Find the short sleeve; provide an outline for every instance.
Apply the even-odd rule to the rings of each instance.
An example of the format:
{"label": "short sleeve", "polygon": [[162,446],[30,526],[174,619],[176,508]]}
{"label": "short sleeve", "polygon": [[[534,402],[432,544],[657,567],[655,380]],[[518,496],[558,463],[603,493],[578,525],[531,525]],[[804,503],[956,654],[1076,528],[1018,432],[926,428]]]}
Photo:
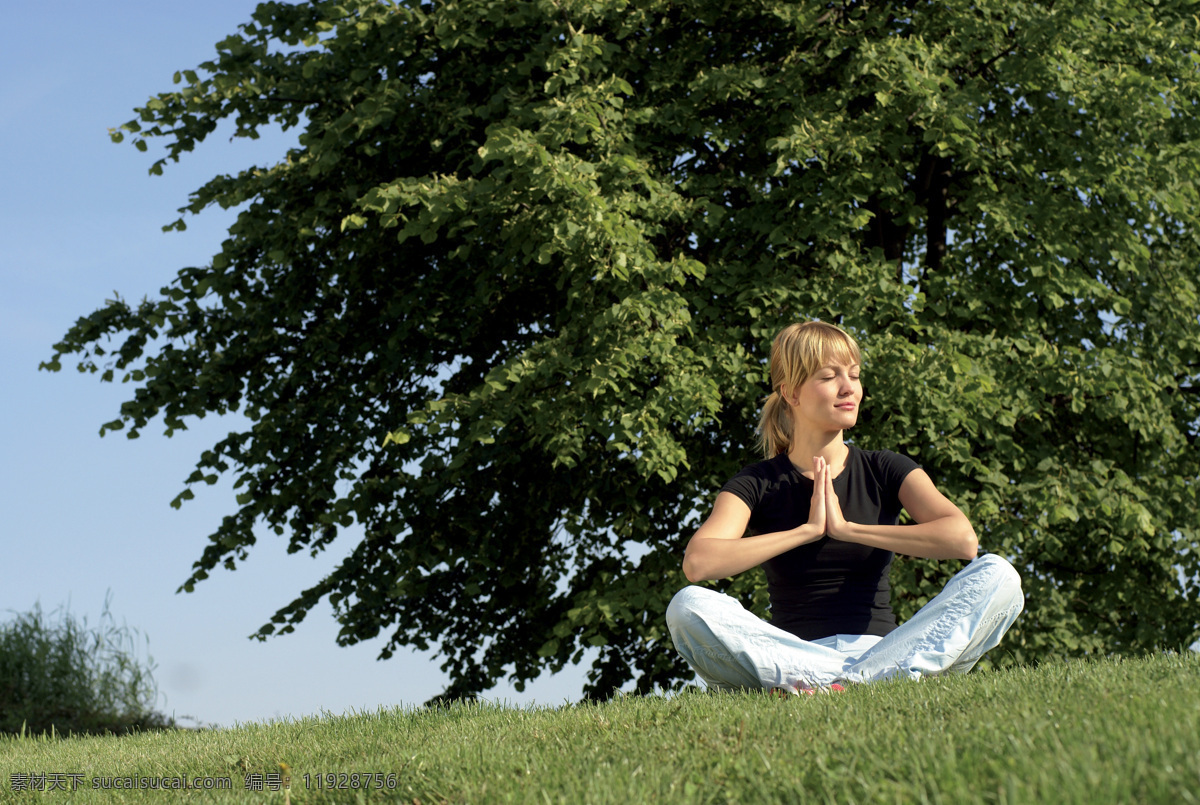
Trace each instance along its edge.
{"label": "short sleeve", "polygon": [[752,512],[762,499],[766,485],[763,479],[754,470],[754,465],[745,468],[723,485],[720,492],[731,492],[744,502]]}
{"label": "short sleeve", "polygon": [[920,468],[919,464],[907,456],[902,455],[889,450],[880,450],[875,453],[876,466],[883,482],[884,488],[897,495],[906,477],[913,471]]}

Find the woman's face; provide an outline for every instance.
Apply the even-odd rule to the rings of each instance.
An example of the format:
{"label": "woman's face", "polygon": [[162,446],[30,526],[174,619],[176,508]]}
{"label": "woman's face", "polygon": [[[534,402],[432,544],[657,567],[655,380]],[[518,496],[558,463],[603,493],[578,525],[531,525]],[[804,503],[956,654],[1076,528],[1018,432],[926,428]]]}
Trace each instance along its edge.
{"label": "woman's face", "polygon": [[791,406],[794,424],[801,428],[814,428],[827,433],[852,427],[856,424],[862,393],[859,364],[844,364],[832,362],[825,365],[811,376],[787,398]]}

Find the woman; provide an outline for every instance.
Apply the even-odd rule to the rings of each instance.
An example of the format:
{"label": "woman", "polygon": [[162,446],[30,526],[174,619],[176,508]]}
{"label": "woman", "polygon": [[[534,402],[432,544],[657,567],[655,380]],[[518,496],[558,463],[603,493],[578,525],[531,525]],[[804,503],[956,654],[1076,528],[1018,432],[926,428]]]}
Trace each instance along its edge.
{"label": "woman", "polygon": [[[949,671],[966,672],[998,641],[1024,607],[1018,574],[1006,560],[992,554],[976,559],[978,543],[970,522],[913,460],[890,451],[864,451],[843,442],[843,432],[856,424],[862,396],[860,348],[848,334],[829,323],[809,322],[786,327],[774,340],[770,360],[771,393],[762,412],[760,435],[766,460],[744,468],[720,490],[712,512],[687,545],[682,569],[690,582],[726,578],[763,564],[771,600],[772,623],[757,619],[732,598],[707,588],[688,586],[674,597],[666,614],[675,647],[709,687],[778,689],[798,693],[841,688],[840,682],[864,682],[897,676],[912,678]],[[923,558],[972,560],[938,596],[900,627],[891,608],[888,575],[894,553]],[[900,508],[908,512],[915,524],[898,526]]]}

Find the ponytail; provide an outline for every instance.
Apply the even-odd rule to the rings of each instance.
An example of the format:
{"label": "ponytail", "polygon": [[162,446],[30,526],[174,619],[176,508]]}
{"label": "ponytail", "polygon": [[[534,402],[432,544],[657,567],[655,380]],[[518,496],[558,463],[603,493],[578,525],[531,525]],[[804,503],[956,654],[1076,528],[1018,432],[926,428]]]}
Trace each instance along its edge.
{"label": "ponytail", "polygon": [[792,426],[790,412],[786,403],[778,391],[772,391],[764,404],[759,425],[759,445],[764,457],[769,459],[786,452],[790,449]]}

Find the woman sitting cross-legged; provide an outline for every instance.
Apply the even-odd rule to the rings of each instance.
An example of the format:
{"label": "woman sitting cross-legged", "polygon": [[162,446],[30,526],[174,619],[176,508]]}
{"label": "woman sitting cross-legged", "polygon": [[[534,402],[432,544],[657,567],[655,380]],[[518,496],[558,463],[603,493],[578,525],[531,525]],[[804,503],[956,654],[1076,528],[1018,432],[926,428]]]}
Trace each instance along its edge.
{"label": "woman sitting cross-legged", "polygon": [[[761,621],[729,596],[694,585],[681,590],[668,606],[667,621],[675,646],[703,681],[717,689],[761,688],[803,693],[893,677],[915,678],[946,672],[966,672],[999,641],[1024,607],[1019,575],[1007,561],[993,554],[976,558],[978,543],[970,521],[911,459],[887,450],[865,451],[843,442],[843,432],[856,424],[862,396],[860,348],[846,332],[828,323],[810,322],[786,327],[774,340],[770,360],[772,392],[762,411],[760,430],[766,460],[746,467],[721,488],[711,514],[688,543],[682,567],[690,582],[728,578],[762,564],[767,576],[772,622]],[[889,573],[894,553],[923,558],[971,560],[940,594],[899,627],[891,607]],[[915,523],[897,525],[902,507]]]}

